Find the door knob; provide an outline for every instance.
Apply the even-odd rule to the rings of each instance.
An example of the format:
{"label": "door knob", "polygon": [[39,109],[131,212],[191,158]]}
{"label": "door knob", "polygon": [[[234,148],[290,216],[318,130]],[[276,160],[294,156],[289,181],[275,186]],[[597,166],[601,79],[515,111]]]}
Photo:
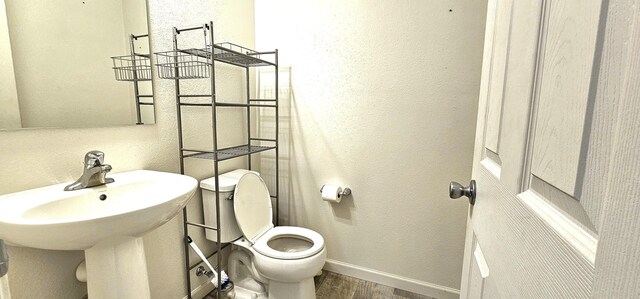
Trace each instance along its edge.
{"label": "door knob", "polygon": [[476,180],[471,180],[468,187],[465,187],[458,183],[454,181],[451,182],[449,186],[449,195],[451,199],[456,199],[462,196],[466,196],[469,200],[469,204],[473,205],[475,204],[476,190]]}

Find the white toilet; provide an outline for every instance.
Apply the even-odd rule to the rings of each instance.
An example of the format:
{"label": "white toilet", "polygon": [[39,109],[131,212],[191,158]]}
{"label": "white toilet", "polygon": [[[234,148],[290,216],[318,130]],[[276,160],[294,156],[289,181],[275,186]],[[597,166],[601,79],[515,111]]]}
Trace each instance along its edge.
{"label": "white toilet", "polygon": [[[263,180],[256,172],[240,169],[220,175],[221,242],[233,242],[242,252],[232,252],[229,263],[236,265],[239,258],[244,265],[250,258],[249,265],[245,265],[254,280],[266,285],[269,299],[298,299],[315,298],[314,275],[322,269],[326,258],[326,253],[323,237],[315,231],[300,227],[284,226],[274,227],[273,222],[271,198]],[[215,182],[213,177],[200,182],[203,194],[206,225],[216,226],[215,195]],[[207,232],[207,238],[216,242],[216,231]],[[245,260],[240,257],[249,255]],[[229,270],[235,273],[235,268]],[[234,192],[232,201],[230,196]]]}

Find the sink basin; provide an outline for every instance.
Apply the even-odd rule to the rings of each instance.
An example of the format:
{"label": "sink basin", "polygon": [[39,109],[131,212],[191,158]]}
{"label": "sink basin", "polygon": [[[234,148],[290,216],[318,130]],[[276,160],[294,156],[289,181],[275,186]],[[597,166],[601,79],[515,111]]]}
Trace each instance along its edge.
{"label": "sink basin", "polygon": [[116,181],[106,185],[73,191],[64,191],[65,183],[0,196],[0,238],[19,246],[56,250],[84,250],[102,242],[108,242],[125,236],[139,237],[172,219],[188,201],[196,190],[197,182],[194,178],[177,174],[144,170],[138,170],[110,175]]}
{"label": "sink basin", "polygon": [[114,298],[114,290],[118,290],[117,298],[149,298],[148,281],[142,236],[172,219],[187,203],[197,189],[197,182],[194,178],[178,174],[144,170],[137,170],[109,175],[115,182],[105,185],[73,191],[64,191],[65,183],[4,195],[0,196],[0,237],[11,244],[19,246],[53,250],[85,250],[89,295],[91,299]]}

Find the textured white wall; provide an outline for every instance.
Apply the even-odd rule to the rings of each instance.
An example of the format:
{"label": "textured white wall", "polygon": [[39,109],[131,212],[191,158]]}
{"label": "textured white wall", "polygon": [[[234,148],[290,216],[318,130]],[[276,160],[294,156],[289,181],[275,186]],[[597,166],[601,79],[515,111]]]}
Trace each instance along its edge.
{"label": "textured white wall", "polygon": [[[157,125],[83,129],[47,129],[0,132],[0,194],[8,193],[77,179],[81,172],[83,154],[90,150],[97,149],[106,152],[106,162],[112,165],[115,172],[139,169],[148,169],[174,172],[178,171],[177,137],[173,80],[155,80]],[[191,26],[214,20],[216,37],[219,41],[232,41],[252,47],[254,42],[253,1],[215,1],[205,0],[193,1],[149,0],[150,26],[153,50],[157,51],[171,48],[171,30],[173,26]],[[46,298],[57,299],[80,298],[86,294],[86,285],[75,281],[74,271],[78,263],[84,258],[82,252],[49,251],[24,248],[10,247],[11,267],[9,277],[13,298]],[[183,261],[182,232],[182,216],[178,217],[145,237],[152,298],[167,299],[181,298],[185,295]],[[244,122],[239,120],[235,125],[227,126],[221,137],[224,143],[238,142],[242,135]],[[244,89],[242,81],[235,79],[221,82],[224,87],[223,94],[241,94]],[[200,167],[192,167],[190,173],[199,179],[211,174],[211,163],[199,163]],[[190,203],[192,219],[198,222],[200,202],[199,193]],[[194,138],[210,133],[209,124],[205,123],[195,128],[202,131],[187,133]],[[194,233],[194,238],[210,253],[213,244],[202,240],[201,233]],[[243,160],[223,164],[223,170],[243,166]],[[235,120],[238,116],[228,111],[221,111],[223,119]],[[191,115],[190,119],[196,122],[198,117],[209,119],[210,113]],[[222,73],[235,71],[222,69]],[[198,88],[198,83],[194,83],[192,88]]]}
{"label": "textured white wall", "polygon": [[4,1],[0,1],[0,108],[0,129],[14,129],[21,128],[21,123],[17,92],[15,82],[15,78],[10,39],[6,15],[6,11]]}
{"label": "textured white wall", "polygon": [[[290,179],[288,207],[283,220],[318,231],[326,240],[328,258],[455,289],[459,288],[463,253],[467,205],[464,201],[455,202],[448,200],[447,187],[450,180],[467,181],[470,177],[482,51],[486,1],[418,1],[264,0],[256,2],[256,45],[258,49],[280,48],[280,65],[291,67],[291,90],[290,117],[281,119],[284,127],[291,128],[287,137],[291,148],[289,166],[283,175]],[[318,190],[322,184],[336,182],[352,187],[353,196],[336,205],[321,201]]]}

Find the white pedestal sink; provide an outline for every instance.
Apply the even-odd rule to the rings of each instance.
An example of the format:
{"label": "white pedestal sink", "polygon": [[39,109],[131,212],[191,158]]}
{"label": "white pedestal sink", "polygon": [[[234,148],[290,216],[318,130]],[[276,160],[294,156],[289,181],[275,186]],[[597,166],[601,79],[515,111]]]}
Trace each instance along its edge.
{"label": "white pedestal sink", "polygon": [[53,250],[85,250],[89,299],[113,298],[126,298],[139,299],[150,298],[148,279],[142,236],[146,233],[169,221],[184,207],[196,190],[197,182],[194,178],[177,174],[144,170],[138,170],[110,175],[116,181],[110,184],[74,191],[62,191],[68,183],[59,184],[0,196],[0,238],[14,245],[28,247]]}

